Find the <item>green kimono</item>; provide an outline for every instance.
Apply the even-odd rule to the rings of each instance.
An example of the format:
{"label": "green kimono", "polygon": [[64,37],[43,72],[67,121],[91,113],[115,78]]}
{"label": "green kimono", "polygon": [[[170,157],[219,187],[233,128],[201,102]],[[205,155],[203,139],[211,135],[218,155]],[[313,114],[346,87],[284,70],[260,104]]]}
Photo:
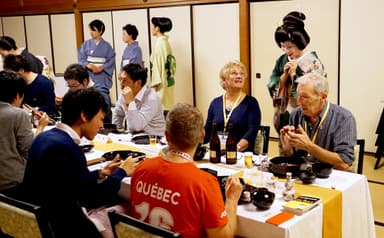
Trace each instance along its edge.
{"label": "green kimono", "polygon": [[166,68],[167,58],[170,55],[172,55],[172,51],[168,40],[168,36],[163,35],[157,38],[150,58],[151,62],[151,73],[152,77],[151,86],[158,86],[158,90],[157,92],[161,99],[164,110],[170,110],[174,105],[174,85],[168,85],[167,77],[168,73]]}
{"label": "green kimono", "polygon": [[[284,68],[285,64],[289,62],[287,54],[281,55],[277,60],[268,84],[268,88],[270,95],[274,100],[275,114],[273,118],[274,126],[278,134],[282,127],[288,124],[289,117],[289,113],[287,110],[288,104],[292,106],[292,107],[296,107],[297,101],[297,84],[296,79],[306,73],[315,71],[325,76],[324,68],[317,55],[315,51],[304,53],[297,61],[298,65],[295,76],[292,79],[289,75],[285,87],[281,89],[277,97],[277,89],[279,88],[280,78],[284,72]],[[279,107],[277,111],[276,107]]]}

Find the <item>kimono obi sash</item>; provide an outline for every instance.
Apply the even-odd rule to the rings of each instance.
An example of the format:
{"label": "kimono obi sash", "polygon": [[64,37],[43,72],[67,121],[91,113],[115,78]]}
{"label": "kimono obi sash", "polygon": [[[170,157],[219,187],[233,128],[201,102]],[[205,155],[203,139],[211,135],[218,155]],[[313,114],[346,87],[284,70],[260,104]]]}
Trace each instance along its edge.
{"label": "kimono obi sash", "polygon": [[106,58],[104,57],[100,57],[88,56],[87,58],[87,62],[90,63],[97,65],[102,65],[106,62]]}

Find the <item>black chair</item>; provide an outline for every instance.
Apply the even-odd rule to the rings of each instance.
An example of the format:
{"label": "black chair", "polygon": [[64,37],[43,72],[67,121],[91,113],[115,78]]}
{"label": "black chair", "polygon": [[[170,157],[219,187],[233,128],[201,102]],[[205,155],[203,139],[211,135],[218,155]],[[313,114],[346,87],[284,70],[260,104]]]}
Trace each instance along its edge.
{"label": "black chair", "polygon": [[357,139],[356,142],[356,144],[354,148],[355,159],[351,167],[351,171],[355,173],[362,174],[363,172],[364,151],[365,149],[365,140],[363,139]]}
{"label": "black chair", "polygon": [[141,237],[145,237],[152,238],[150,237],[179,238],[183,236],[178,233],[159,227],[149,224],[139,220],[127,215],[119,213],[115,211],[109,211],[108,214],[114,235],[117,238],[128,238]]}
{"label": "black chair", "polygon": [[376,163],[375,164],[374,169],[378,169],[381,166],[380,163],[382,157],[384,152],[384,109],[383,109],[378,125],[376,131],[377,136],[378,134],[375,144],[376,147],[377,145],[377,149],[375,155],[376,159]]}
{"label": "black chair", "polygon": [[43,212],[40,206],[38,206],[28,203],[0,194],[0,237],[14,237],[21,238],[25,237],[48,238],[53,238],[54,236],[48,221]]}
{"label": "black chair", "polygon": [[163,110],[164,119],[166,119],[167,116],[169,112],[169,110]]}

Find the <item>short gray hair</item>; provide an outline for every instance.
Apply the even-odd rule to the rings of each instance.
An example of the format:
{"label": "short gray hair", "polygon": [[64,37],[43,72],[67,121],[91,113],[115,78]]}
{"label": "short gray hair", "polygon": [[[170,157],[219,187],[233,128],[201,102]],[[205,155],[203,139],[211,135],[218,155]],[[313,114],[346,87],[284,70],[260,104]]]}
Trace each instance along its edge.
{"label": "short gray hair", "polygon": [[168,112],[166,120],[166,126],[167,138],[169,141],[169,143],[174,145],[180,149],[187,149],[196,146],[200,143],[202,138],[202,134],[204,130],[204,122],[203,117],[200,111],[195,107],[189,104],[183,103],[178,103]]}
{"label": "short gray hair", "polygon": [[316,72],[311,72],[306,74],[296,79],[296,81],[299,85],[303,85],[312,84],[317,94],[326,93],[328,93],[329,89],[328,82],[327,78]]}

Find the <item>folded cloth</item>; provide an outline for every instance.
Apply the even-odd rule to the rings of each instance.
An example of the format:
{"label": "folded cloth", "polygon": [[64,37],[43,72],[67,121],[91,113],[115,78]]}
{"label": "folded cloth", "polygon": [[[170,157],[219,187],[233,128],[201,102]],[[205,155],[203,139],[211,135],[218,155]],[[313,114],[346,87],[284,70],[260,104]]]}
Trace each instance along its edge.
{"label": "folded cloth", "polygon": [[267,219],[266,222],[277,226],[294,217],[294,214],[286,212],[280,212],[278,214]]}
{"label": "folded cloth", "polygon": [[123,150],[140,151],[140,149],[136,147],[131,146],[118,143],[114,142],[110,143],[103,143],[95,141],[93,141],[94,146],[95,146],[94,148],[101,151],[110,152],[108,151]]}
{"label": "folded cloth", "polygon": [[342,238],[342,192],[334,189],[325,188],[313,185],[307,185],[295,183],[295,189],[298,195],[305,194],[315,196],[321,198],[323,203],[323,238]]}

